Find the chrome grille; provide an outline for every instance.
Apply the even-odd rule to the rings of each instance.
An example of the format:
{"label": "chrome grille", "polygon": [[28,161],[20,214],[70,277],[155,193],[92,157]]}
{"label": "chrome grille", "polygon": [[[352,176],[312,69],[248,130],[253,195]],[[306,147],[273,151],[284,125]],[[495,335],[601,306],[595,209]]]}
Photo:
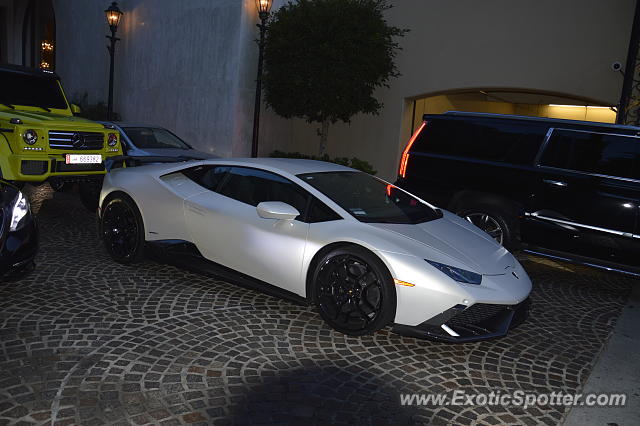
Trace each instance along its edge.
{"label": "chrome grille", "polygon": [[49,145],[52,149],[75,150],[101,150],[104,146],[104,134],[100,133],[90,132],[58,131],[49,131]]}

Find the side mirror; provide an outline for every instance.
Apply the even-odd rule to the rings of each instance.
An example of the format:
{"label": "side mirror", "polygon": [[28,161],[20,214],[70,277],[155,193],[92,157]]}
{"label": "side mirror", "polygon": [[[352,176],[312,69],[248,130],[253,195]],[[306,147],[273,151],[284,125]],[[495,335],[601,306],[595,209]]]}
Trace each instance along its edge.
{"label": "side mirror", "polygon": [[76,104],[71,103],[73,104],[70,105],[71,112],[75,115],[75,114],[79,114],[82,112],[80,107]]}
{"label": "side mirror", "polygon": [[257,205],[256,209],[259,216],[266,219],[294,220],[301,213],[296,209],[290,205],[283,202],[275,201],[270,201],[268,202],[262,202]]}

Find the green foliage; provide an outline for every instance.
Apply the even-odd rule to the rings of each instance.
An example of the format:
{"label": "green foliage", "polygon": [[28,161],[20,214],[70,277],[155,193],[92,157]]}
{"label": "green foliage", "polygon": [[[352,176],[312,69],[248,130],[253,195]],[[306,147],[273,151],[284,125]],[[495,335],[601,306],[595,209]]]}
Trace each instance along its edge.
{"label": "green foliage", "polygon": [[352,116],[358,113],[377,114],[382,105],[373,95],[374,91],[381,86],[387,86],[390,79],[399,75],[394,63],[395,53],[400,47],[393,39],[406,31],[387,25],[382,12],[390,7],[386,0],[296,0],[280,8],[274,15],[268,27],[265,45],[265,71],[263,77],[266,103],[279,115],[287,118],[296,117],[303,118],[310,122],[348,122]]}
{"label": "green foliage", "polygon": [[277,150],[272,152],[269,156],[275,158],[289,158],[306,159],[330,162],[346,166],[374,175],[377,173],[371,164],[364,160],[354,157],[350,159],[346,157],[336,157],[332,159],[326,154],[320,157],[316,156],[303,154],[299,152],[291,152],[287,153]]}

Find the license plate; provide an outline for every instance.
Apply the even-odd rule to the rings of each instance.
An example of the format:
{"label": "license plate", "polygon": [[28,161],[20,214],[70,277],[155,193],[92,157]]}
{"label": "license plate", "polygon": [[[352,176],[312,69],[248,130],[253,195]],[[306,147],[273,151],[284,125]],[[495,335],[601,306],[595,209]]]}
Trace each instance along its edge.
{"label": "license plate", "polygon": [[85,154],[66,154],[66,164],[98,164],[102,163],[102,156],[98,154],[99,155]]}

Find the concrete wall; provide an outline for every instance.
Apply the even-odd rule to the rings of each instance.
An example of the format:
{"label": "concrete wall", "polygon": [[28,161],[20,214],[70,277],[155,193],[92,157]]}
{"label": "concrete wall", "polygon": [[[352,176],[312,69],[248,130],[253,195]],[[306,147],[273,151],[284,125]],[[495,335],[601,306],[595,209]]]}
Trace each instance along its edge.
{"label": "concrete wall", "polygon": [[[118,3],[124,13],[117,35],[122,40],[117,44],[114,101],[114,110],[120,114],[123,121],[155,124],[167,127],[199,149],[222,156],[246,156],[250,155],[258,52],[256,41],[259,32],[255,25],[258,20],[254,0],[123,0]],[[86,92],[89,104],[107,101],[109,56],[106,48],[108,29],[103,12],[109,2],[94,0],[55,0],[57,27],[57,70],[71,99],[80,100]],[[265,118],[261,131],[262,138],[281,141],[291,139],[290,123],[264,111]],[[273,3],[277,8],[284,0]]]}
{"label": "concrete wall", "polygon": [[[372,162],[382,177],[394,179],[401,149],[409,138],[413,98],[450,90],[481,88],[509,88],[535,91],[539,90],[599,100],[605,105],[618,103],[623,77],[609,68],[613,61],[625,62],[633,17],[635,0],[519,0],[487,0],[480,2],[476,0],[441,1],[437,0],[403,0],[394,2],[395,6],[387,15],[389,23],[411,30],[401,41],[403,48],[396,61],[402,76],[391,82],[391,88],[377,92],[385,105],[379,116],[356,116],[350,125],[338,124],[330,127],[328,151],[331,155],[356,156]],[[285,147],[316,154],[319,142],[316,132],[317,125],[309,125],[297,119],[293,125],[293,141]]]}

